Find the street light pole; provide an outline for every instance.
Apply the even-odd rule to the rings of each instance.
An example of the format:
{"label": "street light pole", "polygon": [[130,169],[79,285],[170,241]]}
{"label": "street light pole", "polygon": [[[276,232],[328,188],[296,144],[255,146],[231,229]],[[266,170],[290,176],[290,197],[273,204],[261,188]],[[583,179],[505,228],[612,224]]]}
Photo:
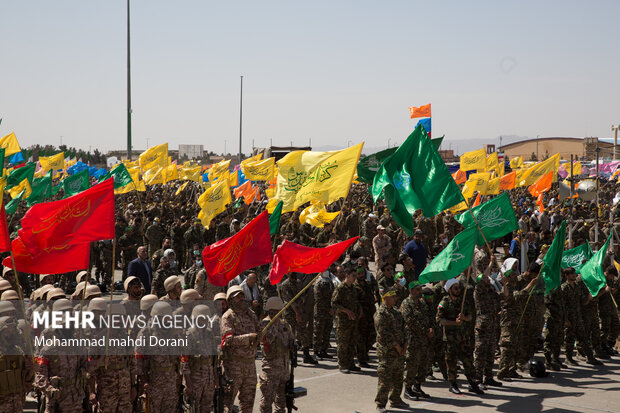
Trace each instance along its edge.
{"label": "street light pole", "polygon": [[615,161],[617,157],[617,144],[618,130],[620,129],[620,125],[611,125],[611,131],[614,132],[614,141],[613,156],[613,160]]}
{"label": "street light pole", "polygon": [[240,116],[239,137],[239,163],[241,163],[242,159],[242,113],[243,91],[243,76],[240,76]]}
{"label": "street light pole", "polygon": [[127,0],[127,159],[131,161],[132,157],[132,141],[131,104],[131,88],[130,55],[130,0]]}

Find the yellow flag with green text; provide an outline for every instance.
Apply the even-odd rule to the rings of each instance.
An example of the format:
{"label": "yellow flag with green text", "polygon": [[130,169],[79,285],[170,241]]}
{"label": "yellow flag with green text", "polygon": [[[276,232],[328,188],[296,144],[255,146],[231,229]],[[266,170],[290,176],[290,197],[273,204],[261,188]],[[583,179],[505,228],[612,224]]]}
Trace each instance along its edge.
{"label": "yellow flag with green text", "polygon": [[198,166],[189,167],[185,167],[180,168],[178,172],[179,180],[185,180],[198,182],[202,182],[202,173],[201,175],[202,168],[199,164]]}
{"label": "yellow flag with green text", "polygon": [[275,158],[271,157],[264,160],[260,160],[241,164],[241,169],[247,179],[253,181],[268,181],[272,179],[275,175]]}
{"label": "yellow flag with green text", "polygon": [[15,133],[10,134],[5,136],[0,140],[0,148],[5,148],[5,157],[7,157],[22,151],[17,140]]}
{"label": "yellow flag with green text", "polygon": [[486,162],[486,153],[484,149],[474,151],[470,151],[460,156],[460,169],[464,171],[477,170],[486,170],[487,163]]}
{"label": "yellow flag with green text", "polygon": [[143,177],[145,183],[149,185],[161,184],[165,184],[165,180],[166,168],[160,167],[158,168],[151,168],[144,172]]}
{"label": "yellow flag with green text", "polygon": [[544,175],[550,172],[553,172],[553,178],[552,182],[557,182],[557,174],[559,169],[560,155],[559,153],[552,156],[546,160],[538,163],[528,168],[521,178],[519,186],[527,186],[531,185],[540,179]]}
{"label": "yellow flag with green text", "polygon": [[178,169],[176,164],[171,164],[166,167],[165,177],[165,181],[166,183],[174,180],[178,180],[179,178]]}
{"label": "yellow flag with green text", "polygon": [[501,178],[497,177],[489,180],[487,186],[485,190],[480,192],[483,195],[498,195],[500,190],[500,182]]}
{"label": "yellow flag with green text", "polygon": [[313,202],[311,205],[302,210],[299,217],[299,222],[302,224],[307,223],[315,227],[323,228],[326,223],[329,223],[339,215],[340,211],[334,212],[327,212],[324,204],[320,202]]}
{"label": "yellow flag with green text", "polygon": [[158,145],[150,148],[144,152],[139,156],[139,163],[141,168],[143,172],[153,169],[157,170],[157,168],[166,168],[168,165],[168,143]]}
{"label": "yellow flag with green text", "polygon": [[208,175],[209,181],[214,181],[215,178],[224,179],[229,176],[229,171],[230,159],[228,160],[223,160],[213,165],[209,170]]}
{"label": "yellow flag with green text", "polygon": [[44,174],[45,173],[50,170],[55,171],[62,170],[65,168],[65,164],[64,151],[57,154],[47,157],[39,157],[39,161]]}
{"label": "yellow flag with green text", "polygon": [[342,197],[347,197],[363,145],[362,143],[343,150],[326,152],[298,151],[293,151],[277,162],[278,172],[275,195],[268,203],[267,208],[270,213],[274,210],[280,200],[283,201],[283,213],[293,211],[306,202],[315,201],[321,201],[326,205]]}
{"label": "yellow flag with green text", "polygon": [[465,186],[463,190],[463,194],[466,199],[471,198],[476,190],[477,191],[483,194],[485,190],[486,191],[488,183],[490,179],[490,173],[486,172],[482,173],[474,173],[470,174],[468,179],[465,183]]}
{"label": "yellow flag with green text", "polygon": [[198,215],[198,219],[200,219],[203,225],[208,229],[213,218],[226,209],[226,205],[232,201],[228,180],[219,180],[212,184],[198,199],[198,204],[201,209]]}
{"label": "yellow flag with green text", "polygon": [[511,169],[515,169],[523,167],[523,158],[522,156],[518,156],[511,159],[510,160],[510,167]]}

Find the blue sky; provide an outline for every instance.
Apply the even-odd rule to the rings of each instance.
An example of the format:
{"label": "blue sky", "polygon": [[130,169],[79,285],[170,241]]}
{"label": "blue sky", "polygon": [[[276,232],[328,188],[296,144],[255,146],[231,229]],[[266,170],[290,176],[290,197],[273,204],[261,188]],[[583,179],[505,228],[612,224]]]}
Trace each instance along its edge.
{"label": "blue sky", "polygon": [[[620,123],[620,56],[618,52],[620,1],[463,2],[371,1],[242,1],[232,2],[133,0],[132,9],[133,147],[140,149],[168,141],[173,149],[179,144],[202,144],[216,152],[237,151],[239,128],[239,76],[244,74],[244,153],[249,151],[253,139],[256,146],[299,144],[346,146],[348,141],[365,143],[370,148],[403,141],[416,123],[408,117],[408,107],[433,103],[433,134],[465,146],[470,139],[484,139],[497,144],[499,135],[537,136],[611,136],[610,125]],[[60,142],[81,148],[122,149],[126,144],[126,91],[125,1],[32,0],[5,2],[0,18],[0,136],[15,131],[22,146]]]}

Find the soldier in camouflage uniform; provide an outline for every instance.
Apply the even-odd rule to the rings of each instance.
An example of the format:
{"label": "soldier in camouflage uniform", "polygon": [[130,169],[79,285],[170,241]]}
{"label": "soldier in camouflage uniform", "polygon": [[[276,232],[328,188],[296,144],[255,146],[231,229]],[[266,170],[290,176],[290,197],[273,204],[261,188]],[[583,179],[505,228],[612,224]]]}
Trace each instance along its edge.
{"label": "soldier in camouflage uniform", "polygon": [[[276,412],[284,412],[286,407],[286,394],[285,389],[289,374],[290,350],[294,343],[294,337],[290,328],[284,319],[277,318],[267,330],[261,341],[261,351],[263,355],[260,377],[260,387],[261,391],[260,408],[260,413],[271,413],[273,404]],[[283,307],[285,303],[278,297],[271,297],[266,302],[265,309],[267,316],[261,321],[261,332]]]}
{"label": "soldier in camouflage uniform", "polygon": [[339,284],[334,291],[332,298],[332,307],[334,311],[336,319],[336,330],[337,344],[338,366],[343,373],[347,374],[351,371],[358,371],[361,369],[355,365],[354,358],[356,347],[356,341],[357,323],[362,313],[362,311],[359,301],[358,291],[354,285],[356,278],[356,269],[352,266],[348,266],[345,270],[346,276],[345,281]]}
{"label": "soldier in camouflage uniform", "polygon": [[431,359],[428,355],[431,350],[431,342],[433,335],[434,320],[428,306],[422,297],[422,285],[417,281],[412,281],[408,284],[409,292],[409,296],[401,303],[400,310],[404,320],[407,343],[405,378],[405,397],[411,400],[415,400],[419,397],[429,398],[430,396],[421,389],[421,385],[425,380],[430,368]]}
{"label": "soldier in camouflage uniform", "polygon": [[[502,265],[501,271],[502,275],[501,281],[503,286],[500,298],[500,339],[499,343],[500,349],[500,356],[499,367],[497,376],[499,380],[510,381],[514,378],[520,377],[516,370],[516,344],[517,325],[519,321],[520,311],[520,307],[518,302],[521,291],[517,289],[517,278],[519,262],[516,258],[507,258]],[[530,287],[533,288],[535,281]]]}
{"label": "soldier in camouflage uniform", "polygon": [[7,413],[22,412],[24,405],[26,393],[31,390],[34,376],[32,357],[24,355],[23,349],[16,345],[19,339],[20,334],[17,319],[11,315],[0,316],[0,384],[0,413]]}
{"label": "soldier in camouflage uniform", "polygon": [[374,258],[375,264],[377,268],[381,268],[383,264],[390,261],[391,245],[391,241],[389,236],[385,232],[385,228],[380,224],[377,228],[377,235],[373,238],[372,242],[374,253]]}
{"label": "soldier in camouflage uniform", "polygon": [[362,314],[358,321],[357,327],[358,331],[357,338],[357,357],[360,367],[370,368],[368,363],[369,359],[368,353],[375,340],[376,334],[374,324],[374,315],[375,311],[374,292],[371,284],[366,281],[366,273],[364,267],[357,267],[356,272],[356,278],[355,285],[358,295],[358,299],[362,309]]}
{"label": "soldier in camouflage uniform", "polygon": [[148,253],[150,257],[160,246],[163,240],[166,235],[165,231],[160,223],[160,219],[156,217],[151,225],[146,229],[144,238],[147,242],[148,248]]}
{"label": "soldier in camouflage uniform", "polygon": [[[185,250],[185,260],[180,260],[186,262],[184,263],[189,263],[189,256],[186,251],[191,251],[194,244],[204,245],[204,235],[205,231],[203,225],[199,219],[194,219],[193,225],[183,233],[184,244]],[[179,251],[179,255],[183,252]]]}
{"label": "soldier in camouflage uniform", "polygon": [[493,379],[493,367],[496,347],[498,340],[496,333],[496,320],[499,308],[499,297],[494,287],[491,283],[490,278],[492,267],[496,265],[494,255],[486,269],[481,268],[486,261],[478,263],[477,267],[478,271],[484,271],[474,290],[474,297],[476,313],[474,361],[477,383],[483,382],[485,386],[500,386],[503,384]]}
{"label": "soldier in camouflage uniform", "polygon": [[172,276],[170,270],[170,266],[169,261],[167,257],[161,257],[160,264],[153,277],[152,281],[151,292],[156,295],[160,298],[167,294],[164,284],[167,279]]}
{"label": "soldier in camouflage uniform", "polygon": [[582,302],[582,315],[584,330],[584,341],[582,342],[578,339],[578,350],[581,355],[587,357],[587,363],[594,365],[603,364],[595,358],[590,356],[585,350],[586,342],[590,342],[593,352],[598,357],[602,356],[601,351],[600,332],[598,304],[598,297],[604,293],[604,289],[603,288],[595,298],[591,296],[581,276],[578,276],[577,283],[581,289],[586,291],[582,295],[586,298]]}
{"label": "soldier in camouflage uniform", "polygon": [[432,341],[433,355],[433,364],[437,366],[442,375],[444,380],[448,380],[447,369],[445,361],[445,343],[443,339],[443,328],[441,324],[435,320],[439,304],[446,294],[443,283],[439,282],[430,289],[431,290],[429,299],[427,303],[430,301],[429,306],[432,318],[434,321],[434,332]]}
{"label": "soldier in camouflage uniform", "polygon": [[331,304],[331,299],[335,288],[330,276],[330,271],[324,271],[315,283],[313,287],[314,299],[314,318],[313,345],[315,354],[320,360],[334,358],[326,352],[329,347],[330,334],[333,326],[333,317],[334,313]]}
{"label": "soldier in camouflage uniform", "polygon": [[533,357],[537,348],[544,324],[544,311],[540,307],[541,302],[544,310],[544,293],[545,289],[544,280],[538,276],[541,268],[538,263],[534,262],[529,265],[528,270],[517,278],[517,289],[522,290],[527,289],[531,281],[537,279],[536,284],[533,290],[530,289],[527,295],[519,295],[519,303],[522,309],[521,323],[518,330],[517,361],[519,367],[522,371],[526,371],[526,365]]}
{"label": "soldier in camouflage uniform", "polygon": [[122,280],[124,281],[127,276],[127,272],[129,264],[131,261],[137,258],[137,248],[141,245],[137,231],[132,227],[127,227],[124,234],[119,238],[117,245],[118,249],[122,252]]}
{"label": "soldier in camouflage uniform", "polygon": [[445,215],[443,218],[443,231],[447,236],[450,241],[458,233],[460,225],[455,219],[453,215],[450,211],[446,211]]}
{"label": "soldier in camouflage uniform", "polygon": [[566,309],[563,295],[561,288],[557,288],[545,295],[545,303],[547,310],[545,316],[545,329],[544,352],[547,368],[557,371],[566,366],[561,363],[560,358],[561,349],[564,338],[564,329],[566,326]]}
{"label": "soldier in camouflage uniform", "polygon": [[398,408],[406,408],[410,407],[400,398],[403,384],[403,368],[406,349],[405,324],[402,316],[395,306],[396,300],[396,293],[393,288],[383,292],[383,302],[374,316],[374,321],[377,334],[377,352],[378,364],[377,368],[378,382],[377,394],[375,400],[378,411],[384,411],[389,397],[391,407]]}
{"label": "soldier in camouflage uniform", "polygon": [[603,351],[608,355],[613,355],[613,346],[614,346],[619,333],[620,328],[618,315],[618,311],[614,303],[613,292],[618,275],[618,270],[612,265],[605,270],[605,275],[607,283],[604,294],[599,297],[599,310],[601,321],[601,338]]}
{"label": "soldier in camouflage uniform", "polygon": [[160,261],[161,259],[164,255],[164,251],[165,251],[172,248],[172,242],[170,238],[165,238],[162,242],[162,247],[154,252],[151,258],[151,262],[152,270],[155,271],[159,268]]}
{"label": "soldier in camouflage uniform", "polygon": [[355,209],[352,209],[350,213],[347,215],[343,209],[343,215],[346,217],[344,223],[344,228],[345,234],[344,234],[347,239],[352,238],[356,236],[359,236],[360,232],[360,224],[359,215]]}
{"label": "soldier in camouflage uniform", "polygon": [[585,287],[582,288],[581,284],[576,283],[577,275],[574,269],[570,267],[563,270],[566,280],[561,287],[564,298],[565,307],[567,310],[567,324],[564,343],[567,362],[573,365],[579,364],[573,358],[573,352],[575,340],[581,344],[582,350],[588,358],[593,358],[592,349],[588,340],[585,339],[585,335],[582,314],[582,304],[591,296]]}
{"label": "soldier in camouflage uniform", "polygon": [[472,355],[464,344],[464,322],[471,321],[472,317],[471,314],[473,309],[469,308],[468,299],[464,303],[463,312],[461,312],[462,298],[461,287],[459,283],[456,279],[450,279],[445,284],[444,288],[448,294],[443,298],[439,304],[436,319],[443,327],[443,337],[446,344],[446,364],[448,372],[448,380],[450,384],[449,391],[455,394],[461,394],[456,381],[457,377],[457,361],[460,360],[463,364],[464,371],[469,383],[469,391],[479,394],[484,394],[475,381],[475,372]]}

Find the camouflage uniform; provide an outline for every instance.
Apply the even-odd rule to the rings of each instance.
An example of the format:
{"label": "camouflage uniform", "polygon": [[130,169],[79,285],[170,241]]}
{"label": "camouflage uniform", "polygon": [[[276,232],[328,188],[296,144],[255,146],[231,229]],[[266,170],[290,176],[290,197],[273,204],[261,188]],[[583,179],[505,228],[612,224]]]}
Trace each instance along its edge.
{"label": "camouflage uniform", "polygon": [[561,288],[557,288],[545,296],[545,304],[547,309],[545,317],[546,319],[544,347],[544,353],[548,364],[550,365],[554,362],[559,362],[559,358],[564,337],[564,329],[566,318],[566,311],[563,294]]}
{"label": "camouflage uniform", "polygon": [[34,376],[32,357],[28,356],[24,356],[22,349],[16,346],[12,343],[4,343],[3,337],[0,337],[0,382],[3,386],[0,386],[0,413],[8,413],[21,412],[24,406],[26,390],[26,385],[32,383]]}
{"label": "camouflage uniform", "polygon": [[[529,293],[525,295],[520,295],[520,302],[523,313],[522,320],[518,333],[517,358],[518,365],[523,365],[532,359],[536,351],[538,345],[538,341],[541,336],[544,324],[544,317],[546,309],[544,303],[544,295],[545,287],[543,278],[539,277],[537,284],[533,289],[529,298],[528,297]],[[518,289],[522,290],[531,282],[522,275],[519,275],[517,282]]]}
{"label": "camouflage uniform", "polygon": [[[312,347],[312,338],[314,302],[314,298],[313,293],[306,291],[284,312],[285,319],[291,327],[295,336],[301,343],[301,349],[307,351]],[[280,283],[278,287],[282,300],[287,303],[295,297],[304,286],[303,282],[300,278],[295,279],[290,277]],[[298,322],[296,318],[296,312],[300,313],[302,321]],[[309,310],[308,306],[309,304],[313,305]]]}
{"label": "camouflage uniform", "polygon": [[[336,322],[337,352],[338,358],[338,365],[341,370],[348,369],[354,365],[354,358],[356,346],[357,320],[360,310],[358,291],[354,285],[349,285],[344,281],[336,287],[333,294],[331,303],[334,310]],[[342,309],[352,310],[356,316],[356,320],[350,320],[346,313]]]}
{"label": "camouflage uniform", "polygon": [[445,361],[445,348],[446,346],[443,337],[443,327],[436,319],[438,305],[446,294],[446,293],[441,283],[438,283],[433,286],[433,300],[429,307],[434,324],[434,333],[432,341],[432,351],[433,349],[432,358],[433,362],[438,366],[443,376],[447,379],[447,369]]}
{"label": "camouflage uniform", "polygon": [[526,294],[508,282],[503,288],[508,293],[502,293],[500,297],[501,308],[500,319],[500,349],[501,349],[498,373],[498,379],[504,379],[516,374],[516,364],[517,326],[520,314],[520,295]]}
{"label": "camouflage uniform", "polygon": [[151,256],[155,251],[161,247],[163,240],[166,235],[164,230],[162,226],[158,223],[157,224],[153,223],[146,229],[145,234],[145,238],[147,242],[149,256]]}
{"label": "camouflage uniform", "polygon": [[[446,345],[445,360],[448,373],[448,381],[455,382],[457,377],[457,360],[461,360],[465,374],[470,381],[474,379],[475,372],[472,355],[465,344],[465,328],[463,324],[460,326],[443,326],[443,338]],[[462,300],[460,296],[456,300],[452,300],[450,296],[446,295],[439,304],[436,319],[438,323],[443,319],[450,321],[455,321],[459,314]],[[467,300],[465,300],[465,304],[463,312],[466,316],[472,313],[470,308]]]}
{"label": "camouflage uniform", "polygon": [[565,330],[565,337],[564,342],[566,355],[568,359],[572,359],[575,339],[582,345],[582,351],[591,358],[592,350],[589,343],[585,338],[584,326],[582,316],[582,304],[588,295],[587,289],[583,288],[576,282],[572,284],[567,281],[563,283],[561,287],[568,319],[569,325]]}
{"label": "camouflage uniform", "polygon": [[[613,301],[611,292],[605,292],[599,298],[599,311],[601,322],[601,339],[604,345],[614,346],[619,333],[620,325],[618,315],[618,311]],[[609,286],[613,289],[613,284]]]}
{"label": "camouflage uniform", "polygon": [[494,373],[492,371],[494,362],[495,352],[498,339],[495,327],[499,304],[499,298],[495,289],[488,280],[482,280],[475,286],[474,296],[476,312],[474,361],[476,373],[476,379],[480,382],[484,378],[492,378]]}
{"label": "camouflage uniform", "polygon": [[[580,343],[578,339],[578,348],[581,353],[585,353],[581,349],[585,346],[585,342],[590,342],[592,350],[598,355],[601,351],[601,335],[599,321],[598,298],[592,298],[588,303],[583,302],[582,311],[582,315],[584,330],[584,343]],[[589,291],[588,293],[587,288],[579,275],[577,282],[587,292],[583,295],[588,298]]]}
{"label": "camouflage uniform", "polygon": [[190,405],[194,407],[196,412],[210,412],[212,407],[216,380],[214,365],[214,356],[216,353],[215,342],[216,339],[211,328],[198,328],[197,326],[188,328],[187,334],[189,338],[189,342],[198,349],[193,355],[181,357],[180,369],[183,376],[189,377],[191,384],[191,389],[186,381],[186,402]]}
{"label": "camouflage uniform", "polygon": [[130,231],[121,236],[119,240],[117,245],[119,249],[122,253],[122,277],[123,281],[127,276],[127,273],[129,262],[137,258],[137,249],[140,244],[136,231]]}
{"label": "camouflage uniform", "polygon": [[405,386],[409,388],[414,385],[423,383],[429,371],[431,359],[428,355],[431,347],[431,340],[428,336],[429,329],[433,328],[434,321],[428,306],[423,298],[415,300],[409,296],[403,302],[399,308],[404,320],[407,340]]}
{"label": "camouflage uniform", "polygon": [[225,291],[225,287],[216,286],[210,283],[205,269],[203,268],[197,273],[193,289],[196,289],[203,300],[213,300],[214,296],[218,293]]}
{"label": "camouflage uniform", "polygon": [[330,337],[333,325],[333,315],[330,315],[331,305],[331,299],[335,288],[330,278],[321,276],[316,282],[313,287],[314,297],[314,328],[313,345],[315,353],[320,352],[326,352],[329,347]]}
{"label": "camouflage uniform", "polygon": [[378,406],[385,406],[389,398],[392,403],[402,403],[400,396],[403,384],[403,375],[404,357],[397,352],[395,346],[400,345],[403,349],[406,343],[405,334],[405,325],[402,314],[395,307],[389,308],[383,303],[379,308],[374,317],[374,322],[377,333],[377,352],[378,364],[377,368],[378,382],[378,387],[375,401]]}
{"label": "camouflage uniform", "polygon": [[151,294],[156,294],[160,298],[166,295],[166,291],[164,285],[165,280],[172,275],[169,269],[165,270],[162,266],[156,270],[152,281],[151,290]]}
{"label": "camouflage uniform", "polygon": [[374,257],[376,268],[382,268],[385,263],[390,261],[391,245],[391,241],[388,235],[384,234],[383,236],[377,235],[373,238],[372,243],[374,251]]}
{"label": "camouflage uniform", "polygon": [[239,395],[239,413],[252,411],[255,398],[257,380],[255,367],[256,345],[251,339],[251,334],[259,334],[259,324],[255,314],[248,309],[237,313],[233,308],[229,308],[222,317],[221,322],[222,346],[222,355],[224,374],[233,381],[227,387],[224,398],[225,412],[229,413],[233,412],[233,404],[235,397]]}
{"label": "camouflage uniform", "polygon": [[[260,378],[260,388],[261,392],[260,407],[260,413],[271,413],[273,404],[275,404],[275,412],[284,412],[286,407],[285,385],[289,377],[290,348],[294,341],[294,337],[290,328],[284,319],[279,321],[281,322],[272,324],[265,334],[261,342],[261,350],[263,357]],[[271,320],[268,318],[264,318],[261,323],[260,330],[264,329]]]}
{"label": "camouflage uniform", "polygon": [[358,299],[362,309],[362,315],[359,319],[357,325],[357,343],[356,350],[357,358],[360,363],[365,362],[367,363],[369,359],[368,354],[371,346],[375,343],[376,333],[374,325],[374,314],[376,310],[374,302],[374,292],[371,284],[366,281],[365,276],[361,280],[357,279],[354,284],[357,289]]}

